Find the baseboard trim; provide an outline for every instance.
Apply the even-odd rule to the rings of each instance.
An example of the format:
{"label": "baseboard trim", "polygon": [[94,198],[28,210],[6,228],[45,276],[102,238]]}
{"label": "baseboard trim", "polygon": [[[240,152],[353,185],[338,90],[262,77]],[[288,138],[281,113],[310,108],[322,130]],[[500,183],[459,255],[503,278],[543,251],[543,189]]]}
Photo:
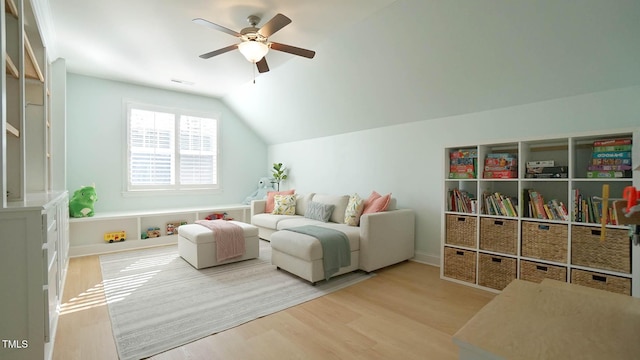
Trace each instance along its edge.
{"label": "baseboard trim", "polygon": [[71,246],[69,249],[69,256],[70,258],[110,253],[124,251],[141,249],[159,246],[173,245],[177,243],[177,236],[164,236],[151,240],[147,239],[143,240],[128,240],[121,242],[98,244],[75,246]]}
{"label": "baseboard trim", "polygon": [[409,260],[425,264],[440,267],[440,257],[435,255],[430,254],[425,252],[417,251],[415,251],[414,257]]}

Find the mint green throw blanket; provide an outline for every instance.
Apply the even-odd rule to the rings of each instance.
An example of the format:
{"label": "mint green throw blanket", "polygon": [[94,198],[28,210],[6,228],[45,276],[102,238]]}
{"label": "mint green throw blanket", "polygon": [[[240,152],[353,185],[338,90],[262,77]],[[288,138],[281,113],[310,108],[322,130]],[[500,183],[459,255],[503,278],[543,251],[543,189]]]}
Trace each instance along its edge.
{"label": "mint green throw blanket", "polygon": [[311,236],[317,238],[322,246],[323,254],[323,260],[324,274],[326,281],[332,275],[339,271],[340,267],[351,266],[351,254],[349,241],[347,237],[343,232],[336,230],[313,225],[306,225],[302,226],[283,229]]}

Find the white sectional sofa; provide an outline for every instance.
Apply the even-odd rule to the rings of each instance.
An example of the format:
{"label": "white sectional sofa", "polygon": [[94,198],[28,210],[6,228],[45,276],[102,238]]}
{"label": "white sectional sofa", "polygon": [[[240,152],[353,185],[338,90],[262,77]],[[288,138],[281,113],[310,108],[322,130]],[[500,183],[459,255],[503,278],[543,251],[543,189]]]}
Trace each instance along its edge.
{"label": "white sectional sofa", "polygon": [[[305,235],[281,230],[304,225],[315,225],[334,229],[343,232],[349,240],[351,255],[351,266],[342,268],[334,276],[359,269],[370,272],[414,257],[415,241],[415,218],[414,211],[410,209],[396,209],[396,201],[392,198],[386,211],[361,215],[359,226],[351,226],[344,223],[345,213],[349,199],[348,195],[338,196],[313,194],[297,195],[295,215],[275,215],[265,212],[266,200],[254,200],[251,204],[251,224],[257,227],[260,238],[271,241],[272,251],[272,263],[280,268],[299,276],[313,283],[325,279],[322,262],[322,249],[318,240]],[[310,219],[304,216],[309,201],[335,205],[334,210],[328,222]]]}

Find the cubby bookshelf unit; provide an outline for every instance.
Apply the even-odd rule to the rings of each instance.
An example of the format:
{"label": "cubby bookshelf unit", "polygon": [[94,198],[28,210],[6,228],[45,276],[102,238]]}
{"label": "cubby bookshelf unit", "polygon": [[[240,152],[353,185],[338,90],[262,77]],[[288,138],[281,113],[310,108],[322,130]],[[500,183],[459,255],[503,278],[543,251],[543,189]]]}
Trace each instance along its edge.
{"label": "cubby bookshelf unit", "polygon": [[[248,222],[250,217],[250,205],[226,205],[221,206],[164,210],[139,212],[135,211],[127,212],[110,212],[98,213],[92,217],[70,219],[70,248],[69,253],[70,257],[105,253],[133,249],[172,244],[177,244],[177,234],[167,235],[166,224],[183,222],[193,223],[197,220],[203,219],[213,213],[226,213],[228,217],[238,221]],[[109,243],[104,240],[104,233],[115,231],[126,231],[126,241]],[[160,237],[153,237],[143,238],[143,233],[158,228]]]}
{"label": "cubby bookshelf unit", "polygon": [[[640,162],[640,128],[613,131],[580,133],[563,137],[518,140],[499,143],[465,144],[444,148],[445,172],[441,249],[441,278],[498,293],[515,278],[537,282],[548,278],[640,297],[640,246],[634,245],[629,237],[629,226],[608,224],[603,228],[597,215],[601,211],[603,185],[609,185],[609,208],[615,199],[621,199],[624,188],[630,186],[640,187],[640,171],[626,172],[630,177],[593,178],[588,176],[588,166],[593,164],[593,143],[598,140],[632,138],[631,165],[636,168]],[[451,158],[458,157],[461,152],[477,154],[477,168],[468,171],[471,175],[451,174],[457,167],[451,166]],[[484,165],[487,157],[506,159],[499,164],[506,166],[504,173],[485,175],[505,178],[485,178]],[[547,215],[541,216],[529,208],[530,190],[544,198],[544,204],[555,200],[556,208],[551,204],[540,210]],[[545,170],[545,175],[527,174],[527,163],[552,161],[556,168]],[[486,200],[489,195],[511,201],[516,211],[496,212],[500,202]],[[462,206],[451,196],[456,193],[468,195],[473,206]],[[509,153],[518,163],[508,163]],[[593,203],[591,214],[583,208]]]}

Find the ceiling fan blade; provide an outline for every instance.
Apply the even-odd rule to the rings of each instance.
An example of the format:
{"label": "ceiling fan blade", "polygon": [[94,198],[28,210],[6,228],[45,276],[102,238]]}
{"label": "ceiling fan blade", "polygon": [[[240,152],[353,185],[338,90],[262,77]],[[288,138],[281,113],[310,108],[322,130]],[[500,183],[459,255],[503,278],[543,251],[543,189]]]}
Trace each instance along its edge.
{"label": "ceiling fan blade", "polygon": [[269,71],[269,68],[266,59],[266,57],[263,57],[261,60],[256,63],[257,68],[259,72],[260,73],[264,73]]}
{"label": "ceiling fan blade", "polygon": [[208,27],[216,30],[221,31],[234,36],[239,37],[241,36],[241,34],[235,31],[209,21],[201,18],[197,18],[192,20],[194,23]]}
{"label": "ceiling fan blade", "polygon": [[315,51],[313,51],[292,46],[274,42],[270,42],[270,48],[274,50],[285,52],[296,55],[304,57],[311,59],[315,56]]}
{"label": "ceiling fan blade", "polygon": [[234,50],[238,48],[238,44],[234,44],[229,46],[213,51],[200,55],[199,57],[203,59],[207,59],[227,52]]}
{"label": "ceiling fan blade", "polygon": [[259,29],[258,33],[266,38],[267,38],[281,29],[293,21],[283,14],[278,13],[263,26]]}

